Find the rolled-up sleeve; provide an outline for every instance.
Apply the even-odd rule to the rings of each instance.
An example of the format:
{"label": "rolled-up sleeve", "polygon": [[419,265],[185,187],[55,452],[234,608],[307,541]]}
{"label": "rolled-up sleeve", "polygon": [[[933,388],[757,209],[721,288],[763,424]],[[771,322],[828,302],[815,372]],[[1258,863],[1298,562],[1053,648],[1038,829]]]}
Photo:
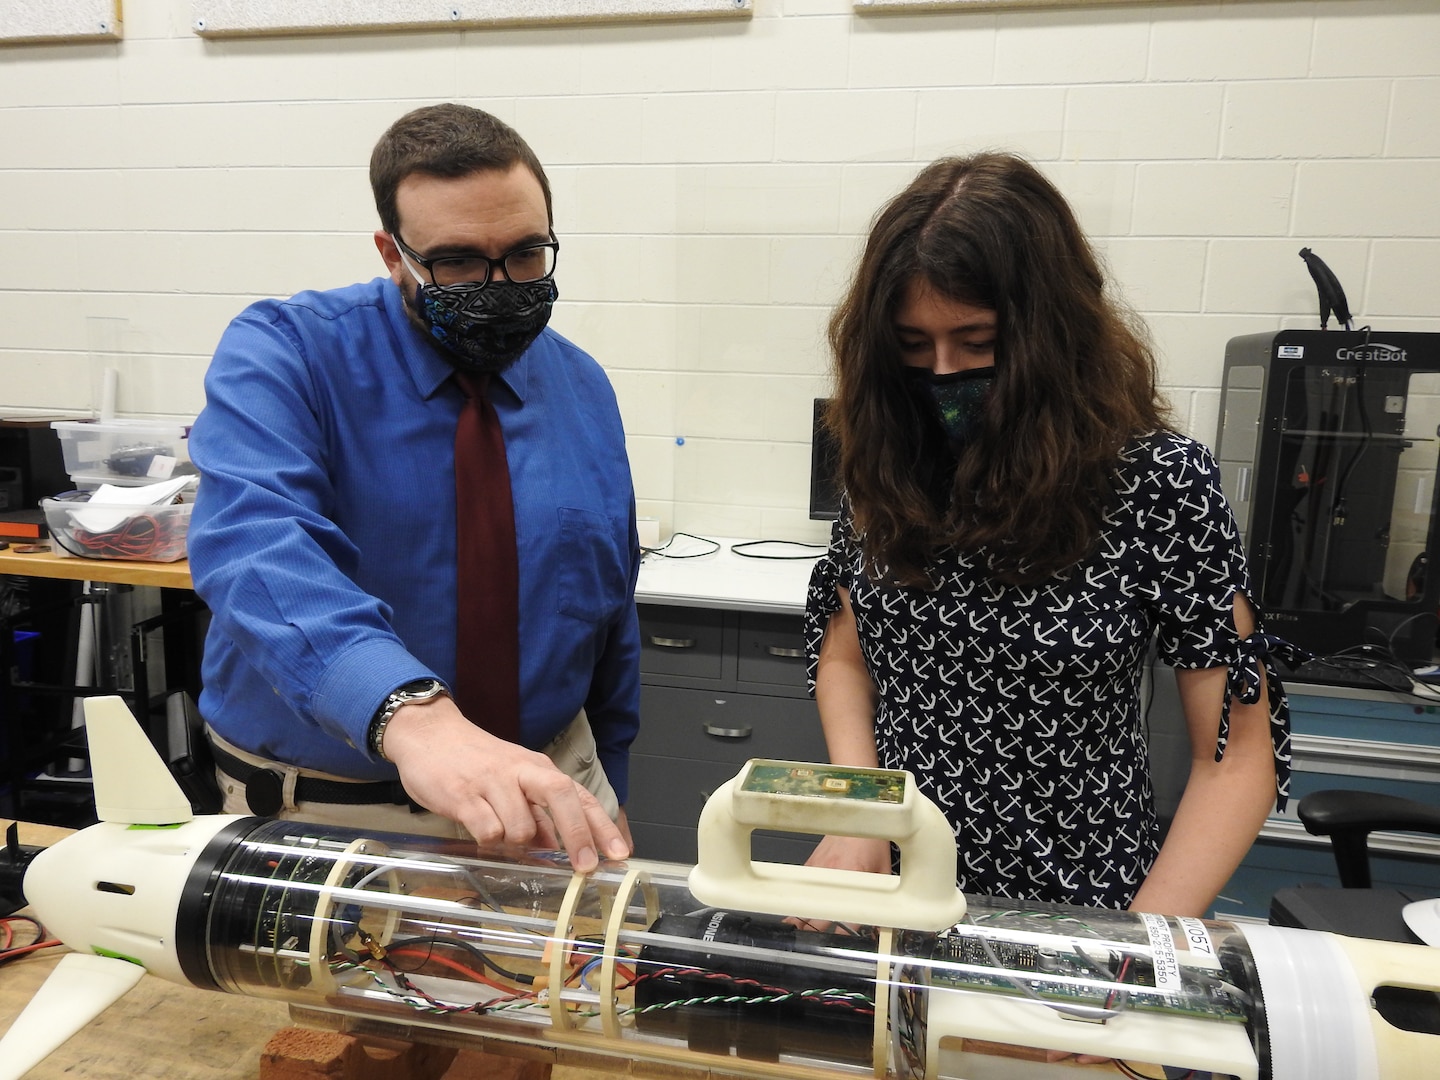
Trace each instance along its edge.
{"label": "rolled-up sleeve", "polygon": [[[1153,609],[1159,627],[1158,654],[1162,661],[1176,668],[1228,668],[1214,759],[1222,759],[1229,739],[1231,706],[1235,696],[1248,705],[1259,701],[1261,668],[1265,671],[1271,736],[1275,762],[1277,808],[1283,810],[1288,798],[1291,764],[1289,703],[1273,659],[1277,657],[1292,665],[1305,658],[1298,648],[1264,630],[1262,613],[1251,597],[1248,564],[1233,513],[1221,490],[1218,468],[1210,451],[1195,443],[1180,474],[1188,478],[1182,497],[1187,511],[1182,541],[1189,557],[1157,567]],[[1242,639],[1234,623],[1235,595],[1244,594],[1255,612],[1256,631]]]}

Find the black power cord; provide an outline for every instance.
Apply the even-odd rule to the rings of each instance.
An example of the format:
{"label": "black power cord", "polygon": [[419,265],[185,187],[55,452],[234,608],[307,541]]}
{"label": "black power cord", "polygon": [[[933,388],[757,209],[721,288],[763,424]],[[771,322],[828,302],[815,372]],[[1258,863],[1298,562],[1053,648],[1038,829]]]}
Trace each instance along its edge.
{"label": "black power cord", "polygon": [[730,551],[740,557],[759,559],[782,560],[811,560],[821,558],[828,549],[828,545],[776,539],[762,539],[731,544]]}
{"label": "black power cord", "polygon": [[[699,558],[715,554],[720,550],[721,544],[711,539],[684,532],[675,532],[664,544],[657,547],[642,547],[642,556],[653,556],[669,559],[688,559]],[[677,537],[690,539],[698,541],[708,546],[701,550],[692,552],[673,552],[669,549]]]}

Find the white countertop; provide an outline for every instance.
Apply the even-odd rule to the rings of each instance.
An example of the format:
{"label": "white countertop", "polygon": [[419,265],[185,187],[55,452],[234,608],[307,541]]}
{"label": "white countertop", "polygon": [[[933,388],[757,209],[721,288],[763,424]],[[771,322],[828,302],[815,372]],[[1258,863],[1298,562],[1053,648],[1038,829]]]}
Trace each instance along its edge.
{"label": "white countertop", "polygon": [[[691,558],[667,557],[653,553],[645,555],[639,573],[635,600],[640,603],[803,614],[811,570],[823,550],[785,541],[758,542],[728,537],[705,537],[720,547],[717,551]],[[671,556],[708,552],[711,543],[677,534],[665,550]],[[732,545],[751,544],[751,554],[805,556],[798,558],[757,558],[734,553]]]}

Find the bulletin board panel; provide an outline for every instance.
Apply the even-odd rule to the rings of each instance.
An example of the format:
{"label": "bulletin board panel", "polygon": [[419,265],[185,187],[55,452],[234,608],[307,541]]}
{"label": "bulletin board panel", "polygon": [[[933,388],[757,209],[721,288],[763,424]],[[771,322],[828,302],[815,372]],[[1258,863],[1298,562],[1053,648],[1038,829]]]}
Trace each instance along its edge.
{"label": "bulletin board panel", "polygon": [[1079,8],[1111,5],[1147,3],[1194,3],[1196,0],[852,0],[854,9],[859,13],[911,13],[919,11],[955,11],[981,9],[1066,8]]}
{"label": "bulletin board panel", "polygon": [[7,0],[0,4],[0,44],[23,44],[57,42],[118,40],[122,35],[121,0]]}
{"label": "bulletin board panel", "polygon": [[554,24],[622,20],[660,20],[682,18],[749,17],[755,0],[192,0],[192,30],[203,37],[360,32],[390,29],[434,29],[533,24]]}

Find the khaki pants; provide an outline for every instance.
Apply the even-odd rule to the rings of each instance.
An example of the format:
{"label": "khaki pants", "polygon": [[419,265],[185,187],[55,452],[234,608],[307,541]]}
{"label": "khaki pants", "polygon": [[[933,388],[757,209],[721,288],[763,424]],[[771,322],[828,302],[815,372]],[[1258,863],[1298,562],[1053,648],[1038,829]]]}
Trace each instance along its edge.
{"label": "khaki pants", "polygon": [[[248,764],[270,769],[282,776],[283,806],[274,817],[392,832],[466,839],[470,834],[459,824],[431,812],[412,812],[409,806],[389,803],[347,804],[295,800],[295,782],[302,776],[344,783],[356,783],[354,779],[300,768],[254,755],[230,744],[207,726],[206,735],[223,751]],[[613,820],[618,818],[619,802],[598,758],[594,737],[585,713],[582,709],[570,725],[542,750],[560,769],[591,792]],[[223,814],[250,815],[244,784],[217,768],[216,776],[223,798]]]}

